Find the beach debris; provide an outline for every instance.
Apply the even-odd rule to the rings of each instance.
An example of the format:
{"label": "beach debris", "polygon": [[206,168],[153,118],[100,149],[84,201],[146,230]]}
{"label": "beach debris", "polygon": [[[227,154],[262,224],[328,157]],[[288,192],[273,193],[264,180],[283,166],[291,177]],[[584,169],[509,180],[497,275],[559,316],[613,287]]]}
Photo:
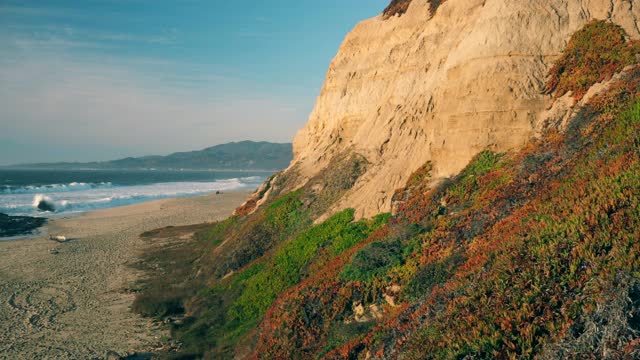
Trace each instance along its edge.
{"label": "beach debris", "polygon": [[59,254],[59,250],[57,248],[53,248],[49,250],[49,253],[53,255],[55,255]]}
{"label": "beach debris", "polygon": [[50,240],[60,242],[66,242],[67,240],[68,239],[64,236],[59,236],[50,235],[49,238]]}

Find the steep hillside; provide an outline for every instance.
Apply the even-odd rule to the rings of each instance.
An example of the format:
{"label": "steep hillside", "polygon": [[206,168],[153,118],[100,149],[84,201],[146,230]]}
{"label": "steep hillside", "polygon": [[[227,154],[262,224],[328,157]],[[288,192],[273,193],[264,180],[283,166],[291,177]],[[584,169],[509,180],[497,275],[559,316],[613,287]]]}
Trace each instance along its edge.
{"label": "steep hillside", "polygon": [[[517,153],[499,154],[489,151],[481,152],[458,176],[425,193],[431,171],[430,163],[414,174],[406,188],[396,192],[396,213],[381,231],[349,250],[299,285],[282,295],[272,306],[260,330],[261,337],[256,356],[268,358],[391,358],[401,355],[408,359],[495,358],[591,358],[628,359],[640,357],[640,284],[637,279],[640,268],[640,134],[640,68],[636,65],[625,72],[606,92],[595,97],[569,121],[566,134],[551,129]],[[571,71],[564,71],[561,79],[570,82]],[[571,87],[574,92],[583,84],[576,82]],[[587,26],[599,28],[602,22]]]}
{"label": "steep hillside", "polygon": [[[640,184],[640,46],[635,19],[638,9],[628,1],[489,1],[450,0],[433,3],[415,0],[409,2],[393,1],[390,7],[410,4],[364,22],[347,39],[333,65],[308,126],[296,137],[294,163],[286,170],[271,177],[234,216],[218,224],[195,228],[161,230],[144,236],[168,244],[147,255],[142,262],[152,276],[140,285],[135,310],[170,322],[175,346],[166,354],[177,358],[356,359],[477,359],[640,358]],[[378,62],[377,54],[403,54],[401,60]],[[357,82],[358,73],[374,76]],[[432,58],[434,67],[419,67]]]}
{"label": "steep hillside", "polygon": [[362,22],[347,36],[329,69],[324,86],[307,124],[294,139],[295,168],[303,179],[311,177],[343,152],[358,152],[371,163],[368,171],[334,208],[355,207],[358,216],[368,216],[391,209],[392,189],[402,186],[413,171],[427,161],[432,161],[434,181],[455,175],[480,151],[487,149],[499,152],[522,147],[531,137],[564,116],[572,101],[556,102],[545,92],[546,77],[551,66],[563,50],[569,37],[592,19],[609,19],[622,26],[628,35],[635,38],[640,36],[636,20],[640,15],[640,8],[625,0],[600,0],[504,1],[468,0],[442,1],[414,0],[410,1],[393,1],[385,14],[394,15],[373,18]]}
{"label": "steep hillside", "polygon": [[81,163],[53,163],[14,165],[13,168],[71,169],[148,169],[152,168],[159,169],[213,169],[222,170],[226,169],[233,170],[279,170],[287,167],[292,159],[292,144],[283,144],[264,142],[242,141],[218,145],[197,151],[183,152],[174,153],[166,156],[148,156],[135,158],[131,157],[112,161]]}

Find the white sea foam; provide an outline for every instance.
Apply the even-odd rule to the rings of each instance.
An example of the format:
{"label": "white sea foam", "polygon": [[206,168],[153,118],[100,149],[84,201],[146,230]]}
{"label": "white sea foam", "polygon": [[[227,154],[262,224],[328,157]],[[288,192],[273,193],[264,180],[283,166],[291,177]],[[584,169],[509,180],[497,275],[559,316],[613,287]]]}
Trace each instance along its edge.
{"label": "white sea foam", "polygon": [[39,211],[48,212],[54,212],[57,208],[56,204],[54,202],[49,196],[45,196],[41,194],[38,194],[34,196],[32,203],[32,207],[39,210]]}
{"label": "white sea foam", "polygon": [[6,185],[0,189],[0,195],[5,194],[31,194],[52,193],[76,191],[99,188],[109,188],[113,187],[111,182],[90,183],[78,182],[73,182],[66,184],[50,184],[39,186],[34,186],[30,185],[26,186],[8,186]]}
{"label": "white sea foam", "polygon": [[[0,193],[0,212],[12,215],[26,215],[51,216],[75,213],[139,203],[164,198],[194,196],[219,191],[254,189],[258,187],[264,178],[260,177],[246,177],[221,180],[210,182],[181,182],[128,186],[114,186],[110,184],[102,186],[90,186],[93,184],[77,183],[70,183],[63,186],[56,185],[57,191],[43,191],[35,193],[31,190],[23,192]],[[39,211],[38,206],[43,200],[55,207],[55,214]],[[73,191],[67,190],[71,187]]]}

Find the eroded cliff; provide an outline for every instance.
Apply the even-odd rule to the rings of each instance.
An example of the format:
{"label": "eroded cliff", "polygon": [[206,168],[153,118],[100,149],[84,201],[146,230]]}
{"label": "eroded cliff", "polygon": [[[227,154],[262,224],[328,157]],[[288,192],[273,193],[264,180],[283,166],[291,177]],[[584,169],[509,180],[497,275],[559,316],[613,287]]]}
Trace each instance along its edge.
{"label": "eroded cliff", "polygon": [[146,257],[155,273],[137,296],[135,310],[171,322],[178,355],[197,358],[458,359],[640,358],[640,234],[640,83],[640,45],[635,1],[535,0],[452,0],[431,2],[394,0],[381,16],[363,22],[347,37],[330,69],[315,110],[295,141],[295,159],[286,171],[273,175],[230,219],[174,236],[179,245],[164,247]]}
{"label": "eroded cliff", "polygon": [[307,124],[297,135],[294,142],[294,160],[289,170],[298,172],[298,186],[327,166],[333,158],[345,152],[355,152],[364,156],[370,163],[366,173],[332,208],[329,213],[348,207],[355,207],[357,216],[370,216],[390,209],[394,189],[401,187],[412,172],[427,161],[432,160],[434,182],[455,175],[479,152],[486,149],[501,152],[519,148],[546,126],[558,124],[576,104],[571,96],[557,100],[545,93],[545,85],[550,68],[565,47],[570,36],[592,19],[606,19],[619,25],[633,38],[639,37],[638,22],[640,7],[628,0],[557,0],[535,1],[497,0],[450,0],[433,6],[429,0],[413,0],[405,11],[389,17],[383,15],[363,21],[348,35],[330,66],[323,88]]}

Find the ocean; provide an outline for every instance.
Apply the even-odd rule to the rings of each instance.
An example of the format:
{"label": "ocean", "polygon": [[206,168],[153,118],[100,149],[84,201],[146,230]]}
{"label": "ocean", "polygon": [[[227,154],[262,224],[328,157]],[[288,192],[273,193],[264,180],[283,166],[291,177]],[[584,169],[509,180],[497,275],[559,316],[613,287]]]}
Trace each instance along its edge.
{"label": "ocean", "polygon": [[16,216],[34,216],[51,218],[77,214],[88,211],[141,203],[164,198],[197,196],[218,191],[252,190],[258,187],[270,174],[265,172],[203,171],[121,170],[26,170],[0,169],[0,213]]}

